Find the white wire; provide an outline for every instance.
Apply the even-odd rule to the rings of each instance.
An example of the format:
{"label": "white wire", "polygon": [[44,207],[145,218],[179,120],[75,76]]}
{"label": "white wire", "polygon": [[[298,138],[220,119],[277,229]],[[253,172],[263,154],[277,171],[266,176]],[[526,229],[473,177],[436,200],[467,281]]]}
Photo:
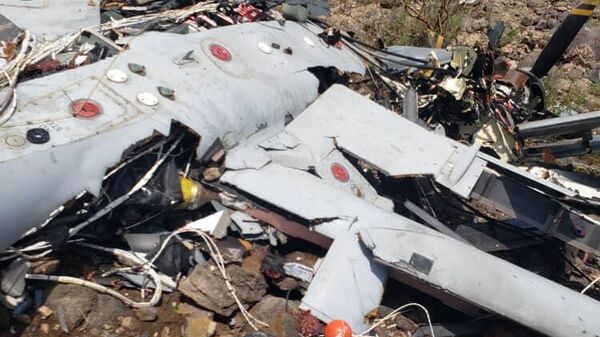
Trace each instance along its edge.
{"label": "white wire", "polygon": [[600,276],[595,279],[582,290],[581,293],[583,294],[593,286],[599,281],[600,281]]}
{"label": "white wire", "polygon": [[155,162],[155,163],[133,187],[124,195],[114,200],[107,205],[105,207],[89,218],[76,226],[69,229],[69,238],[75,235],[84,228],[112,211],[116,207],[128,200],[132,195],[147,184],[164,161],[168,158],[170,153],[174,150],[184,136],[180,136],[171,146],[166,153]]}
{"label": "white wire", "polygon": [[391,319],[397,315],[406,308],[411,307],[417,307],[421,309],[425,312],[431,333],[431,337],[435,337],[435,334],[431,320],[428,310],[420,304],[416,303],[409,303],[396,309],[366,330],[360,334],[353,336],[358,337],[364,337],[368,336],[367,334],[374,330],[377,327],[387,320]]}
{"label": "white wire", "polygon": [[206,244],[210,254],[216,265],[221,275],[225,281],[226,288],[236,303],[242,316],[255,331],[259,330],[254,323],[268,327],[268,324],[261,321],[248,312],[236,294],[235,290],[230,283],[230,279],[226,271],[224,259],[216,244],[209,235],[197,229],[186,227],[185,226],[173,232],[164,240],[156,254],[148,263],[153,264],[162,253],[167,246],[170,240],[177,235],[184,233],[191,233],[196,234],[201,237]]}
{"label": "white wire", "polygon": [[27,274],[26,278],[30,280],[48,281],[66,284],[72,284],[81,286],[96,290],[96,291],[110,295],[122,301],[126,304],[135,308],[142,308],[155,306],[160,301],[162,294],[162,285],[160,277],[157,272],[150,267],[146,265],[145,261],[141,259],[129,252],[119,249],[108,248],[88,243],[77,243],[81,246],[103,251],[111,254],[124,264],[137,268],[141,267],[144,273],[149,275],[155,285],[155,290],[153,295],[149,301],[145,302],[136,302],[126,297],[118,292],[93,282],[78,278],[66,276],[45,275],[35,274]]}

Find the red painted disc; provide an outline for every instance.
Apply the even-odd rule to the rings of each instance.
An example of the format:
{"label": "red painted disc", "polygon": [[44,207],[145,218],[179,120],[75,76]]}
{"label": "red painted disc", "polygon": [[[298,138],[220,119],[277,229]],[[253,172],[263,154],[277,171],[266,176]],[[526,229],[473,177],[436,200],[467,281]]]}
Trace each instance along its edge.
{"label": "red painted disc", "polygon": [[213,44],[210,46],[210,50],[214,57],[215,56],[219,60],[227,62],[231,60],[231,55],[229,51],[225,48],[217,44]]}
{"label": "red painted disc", "polygon": [[331,166],[331,171],[334,178],[339,181],[344,183],[349,181],[349,174],[346,168],[341,164],[337,163],[333,163]]}
{"label": "red painted disc", "polygon": [[352,337],[352,330],[348,323],[342,320],[334,320],[327,324],[324,330],[324,337]]}
{"label": "red painted disc", "polygon": [[95,117],[101,113],[101,109],[98,103],[90,100],[84,99],[73,101],[70,107],[73,114],[78,117],[85,118],[91,118]]}

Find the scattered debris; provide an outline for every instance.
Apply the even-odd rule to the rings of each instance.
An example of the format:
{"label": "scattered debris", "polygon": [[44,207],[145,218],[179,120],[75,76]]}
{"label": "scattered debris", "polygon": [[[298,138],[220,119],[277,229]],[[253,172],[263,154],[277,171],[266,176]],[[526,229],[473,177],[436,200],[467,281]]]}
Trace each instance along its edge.
{"label": "scattered debris", "polygon": [[[490,29],[487,44],[456,47],[432,31],[432,47],[371,45],[325,23],[328,1],[139,1],[88,2],[83,9],[71,0],[58,0],[38,6],[6,5],[0,35],[0,158],[2,235],[0,241],[0,330],[26,337],[63,335],[188,337],[445,336],[496,335],[531,330],[551,336],[578,337],[600,332],[596,313],[600,307],[600,192],[597,174],[563,163],[576,155],[591,159],[600,149],[600,111],[557,116],[550,112],[543,79],[561,58],[574,65],[570,76],[583,78],[596,55],[592,42],[567,48],[599,3],[587,0],[568,12],[570,3],[553,5],[565,18],[529,71],[507,58],[500,44],[507,25],[498,23]],[[523,16],[519,24],[542,29],[552,23]],[[522,40],[532,50],[541,46],[535,38]],[[456,6],[474,6],[478,1],[457,1]]]}

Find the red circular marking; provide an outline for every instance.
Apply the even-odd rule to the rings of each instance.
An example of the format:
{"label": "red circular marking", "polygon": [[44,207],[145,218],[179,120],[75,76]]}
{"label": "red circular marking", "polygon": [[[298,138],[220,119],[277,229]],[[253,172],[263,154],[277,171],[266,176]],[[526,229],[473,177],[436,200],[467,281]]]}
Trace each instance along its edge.
{"label": "red circular marking", "polygon": [[331,166],[331,171],[334,178],[339,181],[344,183],[349,181],[349,174],[346,168],[342,165],[338,163],[333,163]]}
{"label": "red circular marking", "polygon": [[73,102],[70,107],[73,114],[78,117],[85,118],[91,118],[95,117],[101,113],[101,109],[99,105],[95,102],[90,100],[85,99],[81,99]]}
{"label": "red circular marking", "polygon": [[231,55],[229,51],[225,48],[221,46],[216,44],[212,44],[210,47],[210,50],[214,57],[215,56],[219,60],[227,62],[231,60]]}
{"label": "red circular marking", "polygon": [[352,337],[352,330],[348,323],[342,320],[333,320],[327,324],[324,330],[324,337]]}

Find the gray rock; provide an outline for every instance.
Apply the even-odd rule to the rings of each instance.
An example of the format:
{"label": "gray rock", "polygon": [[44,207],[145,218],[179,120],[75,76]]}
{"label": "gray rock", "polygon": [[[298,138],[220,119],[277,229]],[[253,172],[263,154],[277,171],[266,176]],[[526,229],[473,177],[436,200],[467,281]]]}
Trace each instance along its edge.
{"label": "gray rock", "polygon": [[[206,263],[196,267],[179,285],[179,290],[186,296],[194,301],[201,307],[212,311],[223,316],[230,316],[237,310],[237,306],[227,289],[224,280],[214,265],[210,263]],[[266,294],[267,284],[262,274],[248,272],[238,265],[227,265],[226,271],[230,278],[232,286],[241,302],[245,305],[250,305],[259,301]]]}
{"label": "gray rock", "polygon": [[170,327],[166,326],[162,328],[160,335],[160,337],[171,337]]}
{"label": "gray rock", "polygon": [[143,322],[151,322],[156,320],[157,318],[157,309],[153,307],[149,307],[145,308],[135,309],[135,315],[137,319]]}
{"label": "gray rock", "polygon": [[200,315],[196,316],[190,316],[186,317],[185,333],[184,337],[211,337],[215,334],[216,330],[216,323],[211,320],[211,319],[204,315]]}
{"label": "gray rock", "polygon": [[548,24],[546,20],[541,19],[541,20],[538,21],[535,28],[538,30],[543,30],[547,28],[548,28]]}
{"label": "gray rock", "polygon": [[[267,295],[251,308],[250,313],[255,317],[260,320],[264,322],[270,322],[275,319],[279,312],[285,311],[286,305],[286,299],[277,297],[271,295]],[[289,304],[290,309],[297,308],[297,304],[289,300],[288,306]]]}
{"label": "gray rock", "polygon": [[95,306],[98,299],[98,295],[94,290],[75,285],[64,285],[60,284],[53,289],[47,299],[45,304],[65,319],[59,319],[62,321],[61,328],[71,331],[79,326]]}
{"label": "gray rock", "polygon": [[472,30],[475,31],[481,31],[487,29],[489,25],[488,21],[484,18],[480,19],[478,19],[473,22],[472,26]]}
{"label": "gray rock", "polygon": [[532,50],[536,48],[538,41],[537,39],[527,36],[529,37],[525,37],[521,40],[521,44],[525,45],[529,50]]}
{"label": "gray rock", "polygon": [[201,309],[191,304],[185,303],[180,303],[177,307],[177,313],[183,316],[195,316],[202,315],[206,316],[212,320],[214,318],[214,314],[213,312]]}
{"label": "gray rock", "polygon": [[600,67],[596,67],[594,68],[589,70],[588,73],[588,79],[590,79],[593,83],[598,84],[600,84]]}
{"label": "gray rock", "polygon": [[560,92],[565,92],[570,89],[571,83],[569,80],[563,78],[559,78],[559,79],[555,81],[553,87],[557,90],[562,91]]}
{"label": "gray rock", "polygon": [[[250,309],[250,313],[259,320],[266,323],[272,328],[273,323],[277,323],[278,327],[281,331],[288,331],[289,324],[281,315],[286,313],[286,302],[285,298],[276,297],[268,294]],[[252,331],[251,326],[246,323],[239,313],[236,317],[236,321],[241,323],[242,331],[244,333],[248,333]],[[298,309],[299,305],[299,302],[290,300],[287,304],[290,311]],[[269,328],[268,330],[274,333],[277,337],[282,337],[279,332]]]}
{"label": "gray rock", "polygon": [[99,294],[96,302],[89,314],[87,318],[87,323],[88,327],[100,329],[107,325],[111,326],[115,325],[116,321],[119,316],[123,316],[127,313],[128,309],[121,301],[109,295]]}
{"label": "gray rock", "polygon": [[136,318],[129,316],[121,318],[120,321],[120,325],[121,327],[131,331],[135,330],[139,327],[139,323]]}
{"label": "gray rock", "polygon": [[568,10],[568,8],[569,4],[565,1],[559,1],[554,4],[555,9],[560,12],[563,12]]}
{"label": "gray rock", "polygon": [[463,21],[462,26],[463,30],[467,32],[468,33],[473,33],[474,31],[473,27],[475,20],[474,18],[470,17],[466,17]]}
{"label": "gray rock", "polygon": [[527,6],[531,8],[539,8],[544,6],[544,4],[542,0],[528,0],[527,2]]}
{"label": "gray rock", "polygon": [[254,331],[243,336],[246,337],[276,337],[274,336],[268,332],[264,331],[260,330],[262,331]]}
{"label": "gray rock", "polygon": [[574,68],[570,70],[567,74],[568,77],[572,79],[578,79],[584,76],[585,75],[585,71],[583,68],[579,67],[574,67]]}
{"label": "gray rock", "polygon": [[530,16],[524,16],[520,21],[523,26],[531,26],[535,25],[536,22],[534,18]]}
{"label": "gray rock", "polygon": [[280,311],[276,316],[269,324],[269,329],[275,336],[282,337],[296,337],[300,335],[298,329],[298,324],[295,318],[290,314],[284,311]]}

